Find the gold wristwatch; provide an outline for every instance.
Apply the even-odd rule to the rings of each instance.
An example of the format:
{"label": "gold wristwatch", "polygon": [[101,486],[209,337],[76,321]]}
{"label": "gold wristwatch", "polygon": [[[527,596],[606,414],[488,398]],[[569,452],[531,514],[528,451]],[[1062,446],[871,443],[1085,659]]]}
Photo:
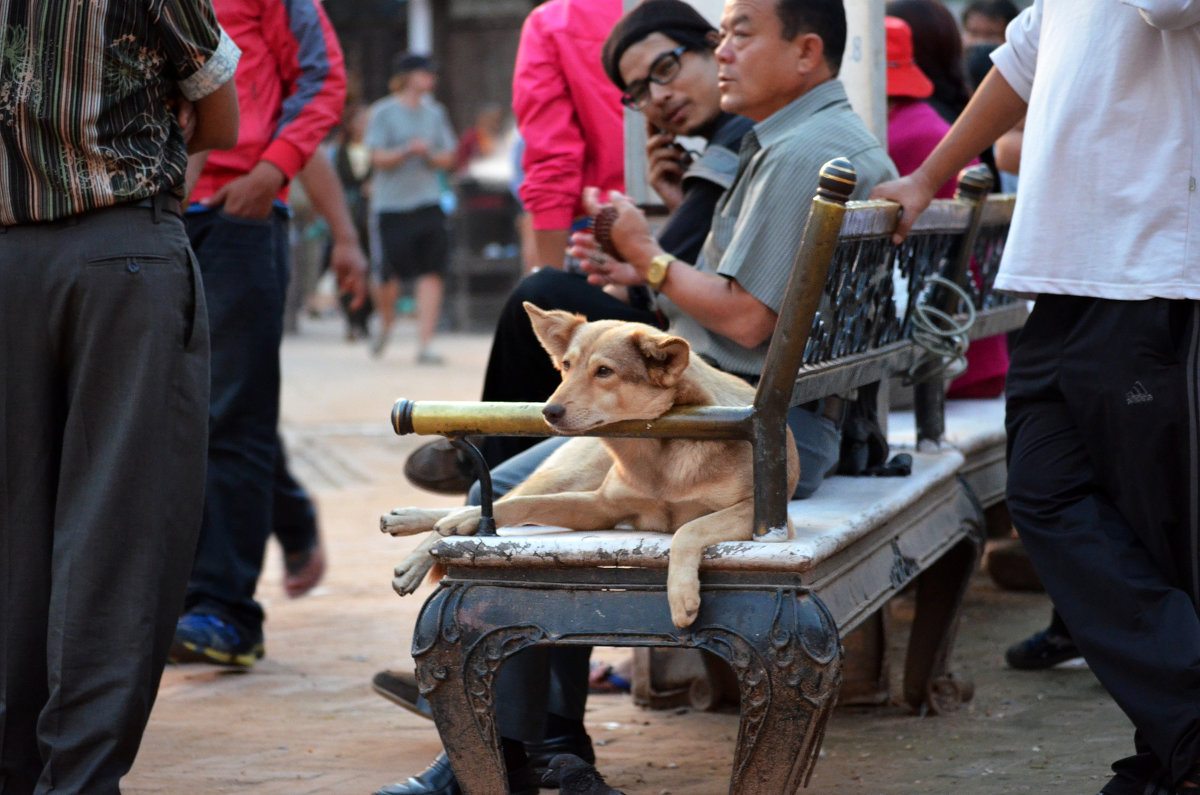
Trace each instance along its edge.
{"label": "gold wristwatch", "polygon": [[669,266],[675,259],[674,255],[667,253],[655,256],[652,260],[645,276],[648,286],[654,290],[658,291],[666,277]]}

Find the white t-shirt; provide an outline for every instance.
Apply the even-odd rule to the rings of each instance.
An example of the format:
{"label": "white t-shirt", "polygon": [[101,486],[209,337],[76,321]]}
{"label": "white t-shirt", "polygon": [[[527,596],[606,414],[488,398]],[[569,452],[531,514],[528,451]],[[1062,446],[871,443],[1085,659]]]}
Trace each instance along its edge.
{"label": "white t-shirt", "polygon": [[1008,26],[1006,43],[991,55],[1003,78],[1029,103],[1021,158],[1018,200],[996,287],[1021,294],[1051,293],[1136,301],[1153,297],[1200,299],[1200,134],[1200,0],[1037,0]]}

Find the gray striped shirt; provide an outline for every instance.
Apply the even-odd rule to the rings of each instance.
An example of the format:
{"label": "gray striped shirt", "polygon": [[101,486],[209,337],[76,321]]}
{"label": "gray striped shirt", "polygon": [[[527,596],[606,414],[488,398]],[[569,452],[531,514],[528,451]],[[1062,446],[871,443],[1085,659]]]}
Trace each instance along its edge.
{"label": "gray striped shirt", "polygon": [[107,206],[144,199],[162,191],[182,193],[187,160],[186,146],[169,100],[181,95],[196,101],[232,78],[240,52],[219,28],[209,0],[0,0],[0,226],[53,220]]}
{"label": "gray striped shirt", "polygon": [[[710,231],[695,268],[732,279],[768,307],[778,313],[813,197],[817,189],[819,170],[829,159],[848,157],[859,177],[852,199],[865,198],[873,186],[898,175],[885,150],[851,108],[841,82],[834,80],[821,84],[761,122],[743,137],[736,178],[717,206]],[[760,375],[769,341],[751,350],[706,328],[663,295],[658,304],[670,320],[670,331],[687,339],[695,351],[728,372],[749,376]]]}

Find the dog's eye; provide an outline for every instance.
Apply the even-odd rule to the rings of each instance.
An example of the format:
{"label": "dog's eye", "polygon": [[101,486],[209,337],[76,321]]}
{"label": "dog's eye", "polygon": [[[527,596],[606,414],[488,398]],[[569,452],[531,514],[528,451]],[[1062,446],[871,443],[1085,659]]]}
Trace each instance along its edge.
{"label": "dog's eye", "polygon": [[606,366],[601,365],[597,368],[595,372],[595,376],[599,378],[607,378],[613,374],[613,370]]}
{"label": "dog's eye", "polygon": [[561,363],[561,368],[564,372],[569,370],[571,366],[570,360],[563,360]]}

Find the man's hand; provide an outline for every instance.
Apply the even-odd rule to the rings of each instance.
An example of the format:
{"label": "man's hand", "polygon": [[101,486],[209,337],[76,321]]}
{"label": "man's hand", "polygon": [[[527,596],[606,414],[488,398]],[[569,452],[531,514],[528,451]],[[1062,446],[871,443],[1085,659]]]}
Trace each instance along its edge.
{"label": "man's hand", "polygon": [[900,244],[906,238],[916,219],[930,204],[936,192],[936,186],[930,185],[919,168],[916,172],[904,177],[877,185],[870,193],[870,199],[895,201],[901,205],[901,213],[892,239],[895,244]]}
{"label": "man's hand", "polygon": [[571,245],[567,251],[579,260],[580,268],[588,275],[587,279],[590,284],[607,287],[613,285],[631,286],[644,285],[646,280],[638,270],[628,263],[618,261],[606,255],[602,250],[591,233],[581,231],[571,234]]}
{"label": "man's hand", "polygon": [[343,294],[349,293],[352,297],[351,309],[356,310],[362,306],[367,296],[367,258],[357,240],[334,240],[330,254],[330,266],[336,277],[339,292]]}
{"label": "man's hand", "polygon": [[419,138],[415,138],[410,140],[407,146],[407,151],[410,156],[424,158],[428,157],[430,151],[428,142]]}
{"label": "man's hand", "polygon": [[202,201],[204,205],[212,207],[220,206],[227,214],[239,217],[258,219],[269,218],[273,205],[274,199],[286,181],[285,175],[274,165],[266,161],[259,161],[249,173],[226,184],[212,196]]}
{"label": "man's hand", "polygon": [[680,161],[681,151],[675,143],[675,136],[669,133],[657,132],[652,125],[647,124],[648,137],[645,149],[648,165],[648,181],[661,198],[668,211],[673,211],[682,203],[683,197],[681,183],[684,170]]}
{"label": "man's hand", "polygon": [[[610,232],[610,238],[613,245],[627,261],[635,267],[643,269],[648,268],[652,258],[663,251],[656,241],[642,212],[625,196],[615,191],[609,191],[609,203],[618,213]],[[599,189],[592,187],[584,189],[583,200],[585,210],[589,216],[595,217],[604,206],[600,201]]]}

